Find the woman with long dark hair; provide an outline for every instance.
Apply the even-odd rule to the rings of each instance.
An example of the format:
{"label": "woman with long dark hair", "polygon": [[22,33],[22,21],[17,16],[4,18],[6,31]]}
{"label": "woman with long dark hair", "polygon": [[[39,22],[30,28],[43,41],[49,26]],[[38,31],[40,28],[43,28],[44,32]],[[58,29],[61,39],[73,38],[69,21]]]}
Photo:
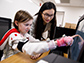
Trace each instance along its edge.
{"label": "woman with long dark hair", "polygon": [[36,18],[36,20],[35,18],[31,28],[30,33],[31,35],[37,39],[42,40],[46,40],[47,38],[51,39],[49,40],[54,39],[54,36],[56,24],[56,9],[55,5],[51,2],[47,2],[43,4],[40,9],[38,13],[35,14]]}
{"label": "woman with long dark hair", "polygon": [[[35,14],[36,17],[35,17],[31,28],[30,33],[33,37],[42,41],[45,40],[46,41],[47,40],[51,40],[55,39],[54,34],[55,36],[56,22],[56,5],[55,7],[54,3],[50,2],[45,2],[41,7],[38,13]],[[39,54],[30,58],[35,59],[41,56],[41,54]],[[55,49],[52,51],[51,49],[50,53],[54,52],[54,50],[58,52],[56,52],[57,54],[61,52],[59,50],[59,52]]]}

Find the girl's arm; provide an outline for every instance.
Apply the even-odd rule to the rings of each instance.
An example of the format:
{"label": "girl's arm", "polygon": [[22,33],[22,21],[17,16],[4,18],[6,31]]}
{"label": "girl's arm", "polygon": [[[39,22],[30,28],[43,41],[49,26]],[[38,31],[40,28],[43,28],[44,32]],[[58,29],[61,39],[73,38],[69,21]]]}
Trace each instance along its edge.
{"label": "girl's arm", "polygon": [[46,42],[47,41],[43,41],[37,42],[39,41],[35,42],[30,42],[30,41],[23,45],[22,47],[22,51],[27,53],[28,54],[33,56],[37,54],[47,52],[48,50],[56,48],[57,45],[55,43],[53,39],[52,41]]}
{"label": "girl's arm", "polygon": [[[22,46],[22,51],[27,53],[28,54],[33,56],[37,54],[47,52],[48,50],[55,49],[58,45],[59,47],[63,46],[67,46],[72,45],[73,41],[73,38],[71,37],[64,37],[62,38],[55,40],[57,41],[52,40],[47,42],[48,41],[38,41],[30,42],[30,41],[26,43]],[[18,43],[18,45],[19,45],[19,44]]]}
{"label": "girl's arm", "polygon": [[[61,39],[59,39],[55,41],[54,40],[51,40],[51,41],[30,41],[28,39],[24,39],[20,37],[18,34],[15,33],[15,34],[11,35],[9,45],[12,46],[12,48],[18,50],[22,51],[23,52],[33,56],[40,53],[42,53],[47,51],[56,48],[58,45],[60,47],[63,46],[63,44],[68,44],[69,46],[70,44],[67,43],[71,43],[72,40],[72,38],[69,37],[65,37],[63,41]],[[66,39],[69,39],[69,41],[66,40]],[[67,46],[67,45],[64,45],[64,46]],[[19,36],[17,37],[17,36]],[[63,41],[65,41],[63,42]],[[70,39],[69,38],[70,38]]]}

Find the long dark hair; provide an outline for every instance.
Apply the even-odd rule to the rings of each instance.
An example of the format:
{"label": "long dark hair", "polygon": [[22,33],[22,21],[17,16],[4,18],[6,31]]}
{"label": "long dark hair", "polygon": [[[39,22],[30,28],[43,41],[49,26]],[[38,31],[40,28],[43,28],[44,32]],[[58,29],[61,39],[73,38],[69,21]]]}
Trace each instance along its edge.
{"label": "long dark hair", "polygon": [[37,15],[36,23],[35,28],[35,37],[36,39],[40,39],[41,41],[42,33],[43,33],[45,28],[44,29],[43,21],[41,13],[45,10],[54,9],[55,13],[54,14],[54,18],[49,22],[53,23],[51,25],[50,35],[50,39],[53,39],[55,27],[56,27],[56,9],[55,5],[51,2],[47,2],[43,4],[40,9],[38,13],[34,14]]}

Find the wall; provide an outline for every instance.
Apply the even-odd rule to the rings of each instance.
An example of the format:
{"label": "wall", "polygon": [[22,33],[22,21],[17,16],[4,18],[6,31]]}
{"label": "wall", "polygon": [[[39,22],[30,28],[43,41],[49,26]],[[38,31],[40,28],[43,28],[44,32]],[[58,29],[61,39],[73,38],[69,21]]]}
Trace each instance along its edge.
{"label": "wall", "polygon": [[65,13],[64,16],[63,26],[64,26],[66,22],[71,23],[77,24],[78,23],[78,19],[84,14],[84,7],[66,7],[62,6],[64,7],[60,6],[57,6],[57,11],[61,11]]}
{"label": "wall", "polygon": [[13,21],[15,13],[19,10],[22,9],[28,11],[32,16],[36,13],[38,12],[39,6],[38,6],[32,2],[30,1],[32,0],[0,0],[0,17],[5,17],[13,19],[11,20]]}
{"label": "wall", "polygon": [[[40,2],[39,1],[35,1],[37,2],[34,1],[34,3],[29,1],[32,1],[30,0],[0,0],[0,17],[4,17],[11,18],[13,22],[13,20],[14,16],[17,11],[21,9],[28,11],[32,16],[36,13],[37,13],[40,7],[39,8],[39,4],[35,4]],[[66,22],[71,23],[77,24],[78,20],[80,17],[81,16],[84,14],[84,7],[67,7],[69,6],[66,7],[62,6],[64,7],[61,6],[57,6],[57,11],[61,11],[64,12],[64,16],[63,25],[64,26]]]}

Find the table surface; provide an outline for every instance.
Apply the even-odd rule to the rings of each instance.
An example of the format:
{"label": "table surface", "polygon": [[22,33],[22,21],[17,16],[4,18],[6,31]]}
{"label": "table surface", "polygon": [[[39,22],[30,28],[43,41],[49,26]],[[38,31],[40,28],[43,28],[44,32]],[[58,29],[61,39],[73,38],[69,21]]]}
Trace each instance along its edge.
{"label": "table surface", "polygon": [[38,59],[32,60],[29,55],[26,54],[21,52],[18,53],[0,62],[1,63],[34,63],[41,59],[42,58],[48,55],[50,51],[43,53]]}

